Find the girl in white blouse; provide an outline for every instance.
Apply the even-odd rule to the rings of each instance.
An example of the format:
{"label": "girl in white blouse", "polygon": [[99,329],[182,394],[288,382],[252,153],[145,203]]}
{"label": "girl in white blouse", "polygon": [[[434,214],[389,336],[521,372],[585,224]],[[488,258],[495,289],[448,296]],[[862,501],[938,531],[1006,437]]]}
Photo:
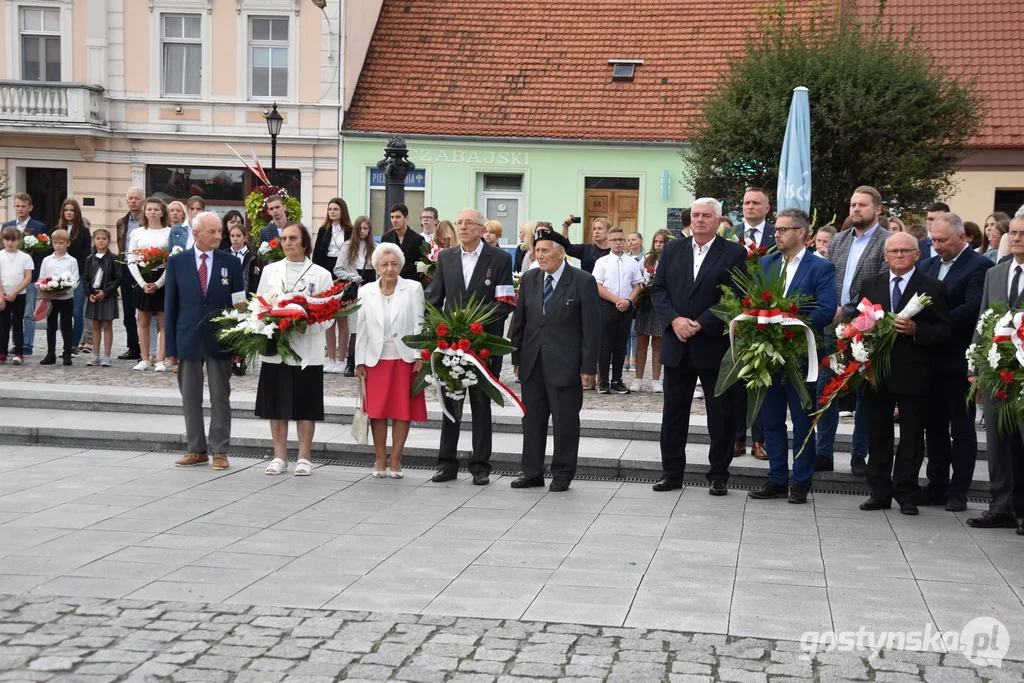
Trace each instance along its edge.
{"label": "girl in white blouse", "polygon": [[[150,248],[169,249],[170,232],[168,210],[163,201],[153,196],[145,201],[139,228],[130,233],[127,260],[129,272],[138,285],[133,291],[133,299],[138,315],[138,325],[142,360],[132,370],[144,371],[150,369],[160,372],[170,371],[171,365],[164,361],[164,296],[165,268],[161,266],[144,275],[137,264],[139,257],[134,251]],[[155,365],[150,354],[150,326],[154,312],[158,322],[158,353]]]}

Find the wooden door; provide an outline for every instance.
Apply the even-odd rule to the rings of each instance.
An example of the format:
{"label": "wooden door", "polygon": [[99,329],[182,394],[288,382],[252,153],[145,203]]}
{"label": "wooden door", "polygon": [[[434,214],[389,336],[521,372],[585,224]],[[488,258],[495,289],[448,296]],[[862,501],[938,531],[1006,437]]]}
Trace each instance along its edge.
{"label": "wooden door", "polygon": [[586,190],[583,223],[584,241],[588,242],[592,241],[592,229],[593,221],[598,218],[606,218],[614,225],[622,228],[627,234],[637,230],[638,224],[639,190],[616,190],[594,189]]}

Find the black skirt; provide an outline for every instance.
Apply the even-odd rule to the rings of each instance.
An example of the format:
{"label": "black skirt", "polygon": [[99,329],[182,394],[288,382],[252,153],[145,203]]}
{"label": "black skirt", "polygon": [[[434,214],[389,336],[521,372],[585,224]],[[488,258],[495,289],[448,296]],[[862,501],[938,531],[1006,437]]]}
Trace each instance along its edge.
{"label": "black skirt", "polygon": [[322,365],[308,366],[304,369],[299,366],[289,365],[282,363],[262,363],[261,368],[255,405],[255,416],[261,419],[324,421],[324,386]]}
{"label": "black skirt", "polygon": [[[132,292],[132,297],[134,305],[137,311],[151,313],[164,311],[164,299],[165,293],[163,288],[157,289],[153,294],[146,294],[136,281],[136,285]],[[142,275],[143,280],[148,283],[153,283],[160,279],[161,275],[164,273],[164,269],[160,268]],[[133,277],[130,273],[126,273],[127,277]]]}

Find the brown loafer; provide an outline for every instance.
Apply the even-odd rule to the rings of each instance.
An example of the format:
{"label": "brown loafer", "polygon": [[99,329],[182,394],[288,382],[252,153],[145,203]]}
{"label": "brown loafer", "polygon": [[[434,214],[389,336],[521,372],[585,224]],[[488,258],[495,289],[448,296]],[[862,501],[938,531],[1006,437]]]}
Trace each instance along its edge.
{"label": "brown loafer", "polygon": [[738,457],[745,454],[745,441],[737,440],[734,445],[734,457]]}
{"label": "brown loafer", "polygon": [[225,470],[229,468],[229,461],[226,453],[214,453],[212,457],[212,469],[217,470]]}
{"label": "brown loafer", "polygon": [[767,460],[768,457],[764,448],[764,444],[760,442],[753,442],[752,444],[751,455],[755,458],[761,460]]}
{"label": "brown loafer", "polygon": [[203,465],[210,461],[206,453],[200,453],[190,452],[175,462],[175,467],[187,467]]}

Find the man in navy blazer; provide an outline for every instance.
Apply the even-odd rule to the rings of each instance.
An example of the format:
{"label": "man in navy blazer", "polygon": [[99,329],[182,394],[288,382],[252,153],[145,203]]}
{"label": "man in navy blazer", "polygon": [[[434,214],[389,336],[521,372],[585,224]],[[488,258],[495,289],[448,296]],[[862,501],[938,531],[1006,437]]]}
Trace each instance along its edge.
{"label": "man in navy blazer", "polygon": [[[169,259],[166,270],[164,318],[166,355],[169,361],[179,360],[178,380],[186,425],[188,453],[174,464],[180,467],[202,465],[212,461],[213,469],[228,469],[227,455],[231,426],[230,389],[231,355],[214,336],[217,329],[210,319],[245,298],[245,288],[241,265],[236,258],[218,250],[222,233],[220,220],[214,213],[202,212],[193,219],[194,247]],[[211,417],[208,440],[204,428],[203,402],[204,362],[209,385]]]}
{"label": "man in navy blazer", "polygon": [[[31,197],[26,193],[18,193],[13,196],[13,204],[16,218],[11,221],[4,223],[2,227],[17,227],[22,233],[37,236],[48,233],[46,225],[40,221],[30,218],[33,205]],[[30,284],[25,290],[26,300],[25,314],[23,320],[24,339],[23,350],[23,355],[27,356],[33,354],[36,325],[35,314],[37,292],[36,287]],[[33,267],[33,283],[38,277],[41,264],[47,253],[32,253]],[[0,354],[9,352],[5,350],[0,350]],[[12,349],[9,353],[14,354]]]}
{"label": "man in navy blazer", "polygon": [[935,202],[926,207],[926,227],[929,233],[929,237],[918,241],[918,248],[920,252],[919,262],[935,257],[938,253],[931,236],[931,231],[935,221],[939,217],[950,212],[950,208],[945,202]]}
{"label": "man in navy blazer", "polygon": [[920,261],[918,267],[924,274],[943,281],[946,285],[952,323],[948,341],[934,350],[935,360],[931,376],[930,409],[925,424],[928,461],[926,471],[929,485],[917,496],[917,505],[945,505],[948,511],[966,511],[966,496],[973,477],[977,452],[977,436],[973,420],[973,410],[969,410],[965,398],[968,389],[966,351],[972,340],[980,311],[986,273],[994,264],[969,246],[962,219],[956,213],[945,213],[935,217],[931,227],[931,239],[938,256]]}
{"label": "man in navy blazer", "polygon": [[711,197],[695,200],[691,212],[691,238],[670,240],[666,245],[652,284],[652,294],[655,310],[664,328],[659,360],[665,367],[664,402],[660,444],[664,476],[653,487],[655,491],[668,491],[681,488],[686,464],[685,450],[694,391],[698,378],[704,388],[708,426],[711,442],[707,477],[711,484],[710,494],[718,496],[726,494],[735,428],[735,392],[728,391],[722,396],[715,396],[714,389],[722,359],[730,345],[724,333],[724,324],[710,309],[721,300],[721,285],[734,287],[732,273],[745,267],[746,249],[735,242],[717,237],[717,229],[721,214],[721,204]]}
{"label": "man in navy blazer", "polygon": [[[815,441],[810,429],[812,420],[810,413],[817,409],[815,398],[815,381],[805,385],[812,402],[809,408],[802,407],[796,388],[784,372],[775,377],[763,404],[761,416],[764,428],[769,466],[769,480],[758,490],[747,495],[755,500],[787,497],[790,503],[805,504],[815,468]],[[815,332],[823,338],[825,326],[834,319],[837,303],[835,265],[826,259],[818,258],[804,245],[810,231],[810,219],[803,210],[788,208],[778,213],[775,227],[778,251],[761,259],[762,268],[769,273],[782,271],[786,278],[785,295],[803,294],[814,297],[814,302],[804,306],[802,312],[807,315]],[[794,456],[810,433],[808,445],[801,456],[793,460],[792,487],[789,486],[789,442],[786,423],[787,405],[793,422],[793,448]],[[794,326],[789,328],[803,337],[804,330]],[[819,358],[808,358],[808,363],[818,364]]]}

